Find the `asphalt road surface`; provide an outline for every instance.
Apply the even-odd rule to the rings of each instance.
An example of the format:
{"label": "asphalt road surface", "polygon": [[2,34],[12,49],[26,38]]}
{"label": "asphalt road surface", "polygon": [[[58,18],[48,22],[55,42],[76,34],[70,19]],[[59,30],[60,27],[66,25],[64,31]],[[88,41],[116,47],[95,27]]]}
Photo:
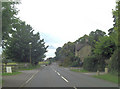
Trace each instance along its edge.
{"label": "asphalt road surface", "polygon": [[41,69],[37,70],[38,71],[34,73],[33,76],[30,77],[25,83],[22,87],[74,87],[76,89],[77,89],[76,87],[118,87],[118,85],[107,81],[91,77],[91,76],[80,73],[73,72],[66,68],[60,67],[55,63],[51,64],[53,65],[46,66]]}

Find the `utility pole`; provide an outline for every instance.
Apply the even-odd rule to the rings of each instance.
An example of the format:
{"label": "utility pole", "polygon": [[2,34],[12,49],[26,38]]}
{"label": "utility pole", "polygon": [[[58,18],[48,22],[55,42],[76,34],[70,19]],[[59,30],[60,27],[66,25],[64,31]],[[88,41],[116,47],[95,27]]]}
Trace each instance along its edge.
{"label": "utility pole", "polygon": [[30,47],[30,65],[31,63],[31,45],[32,43],[31,42],[29,43]]}

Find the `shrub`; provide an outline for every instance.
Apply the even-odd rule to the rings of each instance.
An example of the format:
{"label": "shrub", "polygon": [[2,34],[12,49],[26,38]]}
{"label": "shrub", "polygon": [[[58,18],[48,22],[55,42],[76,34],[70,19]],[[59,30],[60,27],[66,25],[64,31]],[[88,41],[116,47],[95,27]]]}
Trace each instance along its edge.
{"label": "shrub", "polygon": [[118,72],[118,67],[119,69],[118,62],[119,64],[118,55],[120,54],[120,50],[116,49],[111,57],[109,65],[110,72]]}
{"label": "shrub", "polygon": [[97,69],[98,61],[95,56],[90,56],[84,59],[83,67],[85,70],[92,71],[97,71]]}
{"label": "shrub", "polygon": [[71,67],[75,67],[79,66],[79,63],[76,61],[74,61],[71,65]]}

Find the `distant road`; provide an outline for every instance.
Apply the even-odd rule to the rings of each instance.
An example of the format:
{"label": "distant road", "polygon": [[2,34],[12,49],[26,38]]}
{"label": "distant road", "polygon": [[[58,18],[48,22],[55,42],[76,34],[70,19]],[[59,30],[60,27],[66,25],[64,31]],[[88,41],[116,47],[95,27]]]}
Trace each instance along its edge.
{"label": "distant road", "polygon": [[118,87],[118,85],[110,82],[108,82],[104,80],[99,79],[91,77],[91,76],[80,73],[73,72],[66,68],[60,67],[55,63],[51,64],[53,65],[46,66],[42,69],[40,69],[37,73],[27,80],[27,83],[22,87],[72,87],[76,89],[78,89],[75,87]]}

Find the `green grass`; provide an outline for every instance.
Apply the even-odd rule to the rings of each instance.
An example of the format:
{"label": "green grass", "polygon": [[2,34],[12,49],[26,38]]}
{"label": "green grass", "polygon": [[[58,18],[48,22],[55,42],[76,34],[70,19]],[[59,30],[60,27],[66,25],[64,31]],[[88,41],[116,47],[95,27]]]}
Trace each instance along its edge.
{"label": "green grass", "polygon": [[71,71],[78,72],[87,73],[89,71],[82,69],[70,69]]}
{"label": "green grass", "polygon": [[[18,63],[7,63],[7,65],[16,65]],[[5,63],[1,63],[4,65],[5,65]]]}
{"label": "green grass", "polygon": [[[19,70],[17,71],[24,70],[32,70],[40,67],[40,64],[36,65],[37,66],[29,65],[29,63],[7,63],[7,65],[14,65],[18,64],[17,68],[18,67],[20,68],[16,70]],[[26,64],[28,64],[28,66],[26,67],[23,66]],[[14,66],[12,66],[12,69],[14,69]],[[41,64],[43,63],[45,62],[41,62]],[[46,62],[44,63],[49,63],[47,62]],[[5,65],[4,62],[3,65]],[[5,69],[5,66],[4,67]]]}
{"label": "green grass", "polygon": [[34,70],[32,69],[40,68],[40,65],[32,66],[31,64],[30,66],[26,68],[21,68],[17,70]]}
{"label": "green grass", "polygon": [[14,72],[12,73],[2,73],[2,76],[9,76],[16,75],[21,73],[23,72]]}
{"label": "green grass", "polygon": [[39,62],[39,64],[49,64],[49,61],[45,61],[47,62]]}
{"label": "green grass", "polygon": [[93,77],[105,80],[116,83],[118,83],[118,76],[110,74],[106,74],[102,75],[94,75]]}

